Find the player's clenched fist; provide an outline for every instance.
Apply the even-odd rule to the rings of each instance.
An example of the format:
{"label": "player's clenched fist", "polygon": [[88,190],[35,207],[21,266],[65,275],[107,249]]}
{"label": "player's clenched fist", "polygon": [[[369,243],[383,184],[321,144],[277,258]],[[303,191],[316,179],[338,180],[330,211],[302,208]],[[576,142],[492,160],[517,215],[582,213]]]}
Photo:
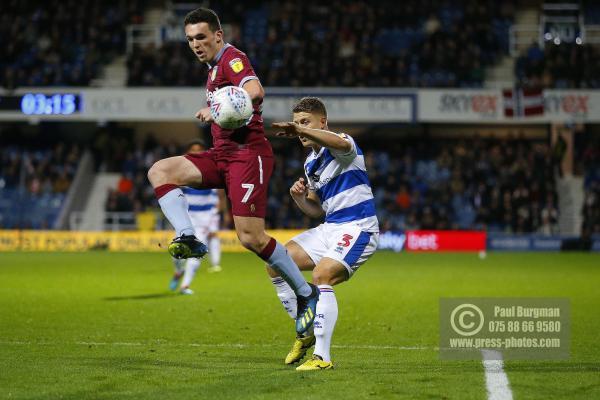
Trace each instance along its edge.
{"label": "player's clenched fist", "polygon": [[290,194],[294,197],[305,197],[307,193],[307,186],[306,186],[304,178],[300,177],[291,187],[290,190]]}
{"label": "player's clenched fist", "polygon": [[200,110],[196,113],[195,117],[201,121],[209,123],[213,122],[213,119],[210,112],[210,108],[209,107],[205,107]]}

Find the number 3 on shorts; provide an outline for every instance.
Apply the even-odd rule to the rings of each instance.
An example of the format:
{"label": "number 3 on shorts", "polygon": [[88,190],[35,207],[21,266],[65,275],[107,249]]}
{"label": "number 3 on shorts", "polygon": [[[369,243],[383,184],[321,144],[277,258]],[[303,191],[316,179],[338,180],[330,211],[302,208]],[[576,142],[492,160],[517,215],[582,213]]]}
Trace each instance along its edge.
{"label": "number 3 on shorts", "polygon": [[241,187],[247,190],[241,201],[241,203],[246,203],[251,195],[253,191],[255,185],[253,184],[247,183],[243,183],[242,182]]}

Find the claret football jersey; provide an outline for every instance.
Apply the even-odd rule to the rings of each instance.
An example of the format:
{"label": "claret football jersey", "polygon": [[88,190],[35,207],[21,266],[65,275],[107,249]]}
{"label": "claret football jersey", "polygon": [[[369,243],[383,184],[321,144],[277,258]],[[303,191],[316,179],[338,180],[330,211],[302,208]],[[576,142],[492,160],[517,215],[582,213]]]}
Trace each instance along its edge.
{"label": "claret football jersey", "polygon": [[[213,93],[220,88],[228,86],[235,86],[242,87],[247,82],[251,80],[258,80],[246,54],[233,46],[226,43],[218,54],[213,62],[208,64],[208,74],[206,86],[206,93],[207,103],[210,108]],[[241,144],[264,142],[266,140],[264,136],[264,126],[262,116],[262,100],[254,106],[254,112],[249,122],[244,127],[234,130],[223,129],[215,123],[211,123],[211,131],[213,138],[213,142],[215,149],[220,150],[232,148],[237,148]]]}

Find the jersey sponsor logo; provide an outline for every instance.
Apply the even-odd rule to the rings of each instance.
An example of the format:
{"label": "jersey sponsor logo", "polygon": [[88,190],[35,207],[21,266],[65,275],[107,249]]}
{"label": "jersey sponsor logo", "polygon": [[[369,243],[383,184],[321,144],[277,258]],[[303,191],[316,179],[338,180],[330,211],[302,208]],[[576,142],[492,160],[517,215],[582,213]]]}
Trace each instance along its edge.
{"label": "jersey sponsor logo", "polygon": [[211,74],[211,80],[214,81],[216,79],[218,66],[214,66],[212,71]]}
{"label": "jersey sponsor logo", "polygon": [[238,73],[242,71],[244,69],[244,65],[241,59],[239,58],[233,58],[229,63],[230,66],[234,73]]}
{"label": "jersey sponsor logo", "polygon": [[310,189],[317,190],[321,187],[328,183],[335,178],[335,176],[324,179],[321,183],[320,178],[321,174],[313,173],[315,174],[311,174],[307,175],[316,183],[311,187],[308,188]]}

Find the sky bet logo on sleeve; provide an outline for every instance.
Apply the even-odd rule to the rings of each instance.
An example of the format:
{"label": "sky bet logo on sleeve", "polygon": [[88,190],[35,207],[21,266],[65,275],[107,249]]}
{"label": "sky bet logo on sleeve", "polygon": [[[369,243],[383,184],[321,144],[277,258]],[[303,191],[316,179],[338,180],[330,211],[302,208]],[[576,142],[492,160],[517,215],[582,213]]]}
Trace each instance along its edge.
{"label": "sky bet logo on sleeve", "polygon": [[233,58],[229,63],[230,66],[234,72],[234,73],[238,73],[242,71],[244,68],[244,66],[242,60],[239,58]]}

